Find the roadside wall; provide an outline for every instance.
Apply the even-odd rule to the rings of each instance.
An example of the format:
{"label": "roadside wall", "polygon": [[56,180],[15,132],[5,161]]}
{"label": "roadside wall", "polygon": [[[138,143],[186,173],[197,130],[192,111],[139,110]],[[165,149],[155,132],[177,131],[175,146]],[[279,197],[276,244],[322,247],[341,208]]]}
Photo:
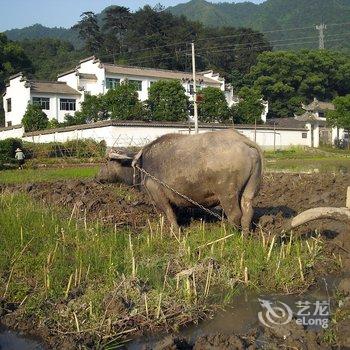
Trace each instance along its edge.
{"label": "roadside wall", "polygon": [[[160,136],[171,133],[194,134],[194,128],[189,129],[188,124],[174,123],[163,123],[125,122],[105,121],[91,124],[39,131],[30,133],[25,133],[22,138],[25,141],[38,143],[59,142],[64,142],[68,140],[88,139],[91,138],[98,142],[105,141],[108,147],[126,147],[135,146],[140,147],[154,140]],[[255,132],[254,126],[238,125],[234,127],[240,132],[251,139],[256,141],[262,148],[269,149],[280,149],[287,148],[291,146],[310,146],[310,132],[306,129],[276,128],[275,130],[269,126],[258,126]],[[232,125],[210,124],[204,124],[199,127],[199,133],[232,128]]]}
{"label": "roadside wall", "polygon": [[0,140],[3,140],[9,138],[16,138],[21,139],[24,133],[24,127],[23,129],[22,125],[16,125],[10,127],[0,128]]}

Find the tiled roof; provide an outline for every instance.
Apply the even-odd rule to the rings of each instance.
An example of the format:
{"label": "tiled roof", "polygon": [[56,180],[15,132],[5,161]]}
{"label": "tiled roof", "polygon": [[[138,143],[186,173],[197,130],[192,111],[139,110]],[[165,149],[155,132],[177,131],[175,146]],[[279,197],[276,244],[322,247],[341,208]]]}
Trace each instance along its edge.
{"label": "tiled roof", "polygon": [[308,111],[305,112],[305,113],[299,116],[296,115],[295,118],[296,120],[304,122],[317,121],[325,121],[325,118],[320,118],[316,113]]}
{"label": "tiled roof", "polygon": [[276,127],[291,128],[304,128],[306,123],[305,121],[300,121],[296,119],[293,117],[285,117],[281,118],[273,118],[267,119],[266,124],[271,125],[276,125]]}
{"label": "tiled roof", "polygon": [[311,103],[307,105],[303,105],[303,109],[307,110],[308,111],[321,111],[330,110],[334,110],[335,108],[334,104],[333,104],[329,102],[325,102],[319,101],[315,98]]}
{"label": "tiled roof", "polygon": [[76,95],[80,95],[80,93],[76,90],[67,85],[65,82],[52,82],[34,81],[30,81],[30,84],[31,92],[44,93],[55,93],[59,94]]}
{"label": "tiled roof", "polygon": [[[114,74],[118,74],[134,76],[143,76],[155,78],[172,79],[187,79],[192,80],[192,73],[179,71],[167,70],[149,68],[141,67],[125,66],[121,66],[110,64],[103,63],[107,73]],[[220,82],[210,78],[206,77],[198,72],[197,74],[197,79],[202,80],[206,83],[216,85],[220,85]]]}

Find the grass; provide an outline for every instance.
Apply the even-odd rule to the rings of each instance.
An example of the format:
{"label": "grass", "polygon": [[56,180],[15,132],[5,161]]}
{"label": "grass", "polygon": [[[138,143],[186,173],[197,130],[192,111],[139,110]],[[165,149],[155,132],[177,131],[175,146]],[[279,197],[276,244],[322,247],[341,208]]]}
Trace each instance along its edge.
{"label": "grass", "polygon": [[306,159],[310,159],[317,160],[331,158],[343,159],[350,156],[350,150],[344,150],[328,147],[313,148],[307,147],[296,146],[292,146],[287,149],[274,151],[270,150],[264,151],[264,155],[266,159],[300,159],[298,160]]}
{"label": "grass", "polygon": [[289,293],[300,291],[313,282],[313,267],[322,257],[322,242],[315,237],[303,242],[290,237],[280,244],[276,238],[261,233],[254,237],[246,237],[224,225],[212,224],[194,224],[183,233],[170,234],[166,228],[163,219],[150,224],[143,232],[136,233],[129,230],[103,226],[98,222],[88,224],[84,218],[73,219],[61,209],[44,207],[34,202],[25,194],[3,194],[0,198],[0,244],[2,251],[0,258],[0,298],[19,304],[22,317],[30,317],[49,326],[51,334],[66,333],[80,335],[87,333],[95,337],[96,349],[100,338],[104,344],[141,330],[153,332],[158,329],[176,329],[231,301],[242,289],[260,292]]}
{"label": "grass", "polygon": [[72,179],[81,179],[92,178],[97,174],[99,167],[95,166],[91,167],[73,167],[61,168],[39,169],[7,170],[0,171],[0,184],[9,184],[22,183],[35,182],[54,181]]}

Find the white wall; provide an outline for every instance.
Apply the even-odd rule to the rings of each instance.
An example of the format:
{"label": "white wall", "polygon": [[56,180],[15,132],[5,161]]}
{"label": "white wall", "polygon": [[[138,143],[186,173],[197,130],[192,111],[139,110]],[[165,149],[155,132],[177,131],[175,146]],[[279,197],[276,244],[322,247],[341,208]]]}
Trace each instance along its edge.
{"label": "white wall", "polygon": [[14,126],[16,127],[2,128],[0,130],[0,140],[3,140],[9,138],[22,138],[22,137],[24,133],[24,128],[21,126]]}
{"label": "white wall", "polygon": [[[22,140],[39,143],[56,142],[64,142],[68,140],[85,139],[93,139],[99,142],[104,140],[109,147],[117,146],[121,147],[136,146],[142,146],[162,135],[170,133],[176,133],[189,134],[189,129],[183,126],[176,127],[164,126],[160,127],[152,126],[116,126],[106,125],[108,126],[95,127],[73,130],[69,129],[66,131],[48,133],[44,132],[40,135],[26,136]],[[275,143],[276,149],[280,149],[287,148],[291,146],[308,146],[310,142],[310,132],[297,130],[276,129],[274,137],[274,131],[270,129],[258,129],[256,133],[256,140],[259,145],[264,148],[273,148]],[[254,141],[255,133],[254,128],[246,129],[236,129]],[[203,127],[199,129],[201,133],[220,129],[213,127]],[[302,132],[307,132],[308,138],[302,138]],[[193,127],[190,133],[194,133]]]}
{"label": "white wall", "polygon": [[[22,77],[23,76],[19,76],[10,80],[10,85],[7,87],[5,95],[3,97],[3,104],[5,111],[5,117],[6,127],[8,124],[8,122],[12,122],[12,125],[16,125],[21,124],[22,119],[27,107],[28,103],[30,100],[30,88],[25,88],[25,81],[21,81]],[[6,100],[11,97],[11,102],[12,108],[11,112],[7,112],[7,104]]]}
{"label": "white wall", "polygon": [[68,114],[74,115],[75,111],[60,110],[60,100],[61,98],[66,99],[75,99],[76,101],[76,110],[80,110],[80,96],[76,95],[53,94],[36,93],[32,93],[31,96],[31,102],[34,96],[35,97],[45,97],[50,99],[50,108],[49,110],[43,109],[43,110],[50,120],[55,119],[59,121],[57,122],[64,122],[65,115]]}

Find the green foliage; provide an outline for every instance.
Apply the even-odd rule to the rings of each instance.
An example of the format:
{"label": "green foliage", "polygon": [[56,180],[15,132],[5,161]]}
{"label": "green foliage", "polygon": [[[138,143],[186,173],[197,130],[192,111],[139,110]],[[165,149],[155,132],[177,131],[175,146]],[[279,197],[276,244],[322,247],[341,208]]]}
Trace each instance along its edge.
{"label": "green foliage", "polygon": [[286,117],[300,112],[301,102],[306,102],[311,101],[315,97],[321,100],[330,100],[339,94],[344,94],[349,93],[350,59],[350,55],[329,51],[318,51],[282,52],[265,52],[259,56],[257,64],[252,68],[250,73],[246,78],[248,84],[256,90],[260,90],[265,100],[269,100],[269,117]]}
{"label": "green foliage", "polygon": [[189,105],[188,98],[185,94],[185,90],[179,81],[175,80],[160,80],[153,83],[149,90],[149,96],[148,105],[150,113],[150,118],[153,120],[159,120],[176,121],[187,120],[188,116],[188,111]]}
{"label": "green foliage", "polygon": [[4,34],[11,40],[20,42],[29,40],[32,41],[36,41],[42,39],[56,39],[68,42],[78,48],[82,47],[82,42],[79,38],[77,33],[73,30],[60,27],[59,28],[55,27],[52,28],[46,27],[40,24],[33,24],[35,25],[25,27],[20,29],[13,29],[5,31]]}
{"label": "green foliage", "polygon": [[68,125],[72,125],[83,124],[87,122],[95,122],[99,120],[103,120],[108,118],[108,110],[107,112],[108,106],[107,102],[107,97],[100,95],[85,95],[85,100],[81,104],[81,110],[76,112],[73,118],[67,115],[65,119],[67,124]]}
{"label": "green foliage", "polygon": [[125,81],[119,85],[114,89],[110,89],[105,95],[101,96],[102,102],[104,107],[111,119],[127,120],[138,119],[142,119],[144,115],[144,109],[142,104],[139,100],[135,85],[127,81]]}
{"label": "green foliage", "polygon": [[9,138],[4,140],[0,140],[0,167],[2,167],[4,163],[10,163],[14,162],[15,156],[15,150],[18,148],[22,148],[22,144],[21,140],[12,138]]}
{"label": "green foliage", "polygon": [[199,115],[199,119],[204,122],[224,122],[229,120],[230,116],[229,110],[225,96],[223,91],[217,88],[211,87],[206,87],[200,92],[201,98],[198,109]]}
{"label": "green foliage", "polygon": [[103,42],[103,39],[101,35],[100,28],[97,21],[96,15],[92,11],[88,11],[81,14],[81,20],[77,24],[72,27],[73,30],[77,30],[81,39],[85,42],[85,48],[87,52],[94,53],[98,52],[102,46]]}
{"label": "green foliage", "polygon": [[331,125],[346,129],[346,130],[350,130],[350,94],[347,95],[342,97],[336,97],[333,101],[334,106],[335,104],[335,110],[333,111],[327,111],[327,120]]}
{"label": "green foliage", "polygon": [[233,119],[235,123],[242,124],[252,124],[256,122],[261,124],[261,114],[264,108],[261,100],[262,96],[260,92],[251,88],[245,87],[240,90],[239,95],[240,100],[238,104],[232,107]]}
{"label": "green foliage", "polygon": [[36,79],[43,80],[56,80],[58,74],[72,68],[79,60],[88,55],[88,53],[82,50],[75,50],[74,46],[71,43],[57,39],[49,38],[41,38],[43,39],[29,40],[23,40],[20,44],[28,58],[29,58],[33,65],[34,74]]}
{"label": "green foliage", "polygon": [[31,104],[29,103],[27,107],[26,111],[22,119],[22,123],[26,132],[41,130],[47,128],[49,124],[49,121],[47,115],[42,111],[41,107],[35,104]]}
{"label": "green foliage", "polygon": [[[318,47],[318,37],[314,25],[322,21],[329,24],[334,23],[347,23],[349,18],[350,4],[347,0],[334,1],[318,0],[297,0],[293,1],[279,0],[267,0],[257,4],[248,1],[243,3],[231,2],[224,1],[216,3],[200,0],[193,0],[168,8],[170,12],[178,16],[182,15],[191,20],[200,22],[211,27],[231,26],[249,28],[259,31],[265,31],[267,40],[276,41],[276,49],[284,49],[288,50],[312,48],[314,49]],[[349,27],[345,25],[341,26],[334,26],[328,25],[326,35],[326,47],[329,48],[342,50],[350,48],[349,31]],[[283,29],[306,28],[297,30],[285,30]],[[253,37],[251,42],[260,42]]]}

